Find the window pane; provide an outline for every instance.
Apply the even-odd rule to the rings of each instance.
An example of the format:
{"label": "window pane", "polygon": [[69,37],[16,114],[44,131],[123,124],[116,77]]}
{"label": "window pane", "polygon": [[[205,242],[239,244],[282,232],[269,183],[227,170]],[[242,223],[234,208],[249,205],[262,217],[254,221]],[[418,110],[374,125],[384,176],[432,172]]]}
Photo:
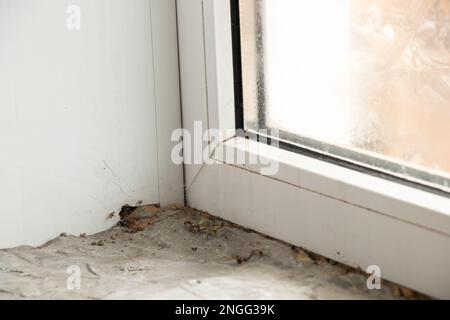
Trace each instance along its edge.
{"label": "window pane", "polygon": [[282,130],[285,139],[373,166],[448,187],[450,174],[450,0],[312,0],[308,1],[290,0],[240,0],[241,20],[245,128],[252,130],[275,128]]}

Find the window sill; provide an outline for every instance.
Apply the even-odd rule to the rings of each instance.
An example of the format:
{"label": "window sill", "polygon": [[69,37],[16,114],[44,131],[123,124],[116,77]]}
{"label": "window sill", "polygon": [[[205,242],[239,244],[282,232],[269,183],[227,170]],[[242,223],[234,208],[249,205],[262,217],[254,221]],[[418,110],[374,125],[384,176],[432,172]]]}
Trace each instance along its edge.
{"label": "window sill", "polygon": [[329,163],[240,137],[236,137],[225,142],[216,148],[213,159],[221,163],[228,164],[259,174],[264,165],[260,164],[254,165],[227,163],[226,154],[232,152],[244,152],[247,157],[252,156],[262,159],[261,164],[270,161],[279,161],[279,171],[267,178],[282,182],[307,191],[379,214],[435,232],[450,238],[450,199],[415,188]]}
{"label": "window sill", "polygon": [[[450,274],[449,199],[344,168],[240,138],[233,138],[217,148],[213,158],[214,164],[203,166],[196,179],[187,191],[188,206],[203,210],[227,220],[306,249],[347,265],[363,270],[375,265],[381,268],[383,278],[434,297],[446,299],[450,298]],[[269,177],[260,174],[258,165],[238,165],[226,162],[225,152],[243,150],[249,153],[256,153],[261,156],[273,157],[278,152],[280,165],[278,174]]]}

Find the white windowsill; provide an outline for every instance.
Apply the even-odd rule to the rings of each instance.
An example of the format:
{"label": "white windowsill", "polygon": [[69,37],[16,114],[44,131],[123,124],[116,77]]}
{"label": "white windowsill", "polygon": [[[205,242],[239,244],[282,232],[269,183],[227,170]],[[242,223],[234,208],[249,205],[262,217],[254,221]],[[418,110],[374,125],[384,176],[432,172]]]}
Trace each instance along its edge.
{"label": "white windowsill", "polygon": [[267,159],[279,162],[279,169],[277,173],[266,177],[282,182],[352,205],[356,206],[436,232],[446,236],[450,238],[450,199],[405,185],[329,163],[240,137],[236,137],[225,142],[216,148],[213,159],[225,164],[233,165],[260,175],[262,164],[255,165],[227,163],[226,157],[223,151],[227,149],[235,149],[234,154],[240,151],[265,159],[262,163],[267,163]]}

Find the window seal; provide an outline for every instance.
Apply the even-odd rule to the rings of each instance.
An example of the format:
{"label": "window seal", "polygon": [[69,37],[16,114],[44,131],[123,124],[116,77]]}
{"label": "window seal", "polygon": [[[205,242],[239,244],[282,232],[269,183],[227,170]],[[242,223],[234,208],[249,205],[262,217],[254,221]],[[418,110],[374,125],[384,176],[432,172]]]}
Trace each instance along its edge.
{"label": "window seal", "polygon": [[234,93],[235,103],[235,115],[236,129],[244,130],[245,125],[244,120],[243,86],[242,65],[241,31],[240,12],[239,0],[230,0],[231,16],[232,40],[233,62]]}

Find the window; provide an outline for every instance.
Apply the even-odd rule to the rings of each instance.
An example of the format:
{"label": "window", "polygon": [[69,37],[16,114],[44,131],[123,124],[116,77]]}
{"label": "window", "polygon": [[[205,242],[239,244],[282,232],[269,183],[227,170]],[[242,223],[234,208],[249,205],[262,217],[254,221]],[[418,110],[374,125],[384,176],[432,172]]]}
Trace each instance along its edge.
{"label": "window", "polygon": [[316,0],[312,1],[286,0],[233,0],[235,56],[241,92],[238,104],[244,106],[238,116],[238,124],[248,131],[256,133],[262,129],[280,129],[280,139],[295,148],[306,150],[375,172],[445,192],[450,192],[450,0],[421,0],[412,2],[408,0]]}
{"label": "window", "polygon": [[[364,270],[371,265],[381,266],[384,278],[438,298],[449,298],[450,280],[450,198],[444,182],[448,177],[448,171],[386,155],[359,147],[339,145],[330,141],[334,135],[312,139],[306,132],[294,133],[284,130],[284,140],[280,141],[280,148],[249,139],[260,128],[267,128],[271,117],[269,110],[277,109],[275,104],[271,109],[267,96],[271,81],[278,79],[265,72],[269,65],[263,61],[268,38],[264,25],[264,6],[268,3],[249,0],[186,0],[177,2],[179,40],[180,76],[184,128],[193,133],[199,118],[204,128],[225,132],[228,136],[217,145],[209,139],[211,164],[185,165],[186,199],[190,206],[209,212],[217,212],[222,218],[307,249],[332,259]],[[259,160],[257,165],[240,163],[226,156],[243,151],[250,158]],[[264,175],[260,170],[272,158],[280,167],[274,175]],[[246,136],[235,136],[229,129],[246,128]],[[307,0],[272,0],[274,5],[299,2]],[[374,160],[387,162],[387,169],[379,165],[371,167]],[[441,149],[445,149],[444,138],[436,135]],[[294,79],[289,67],[285,72],[287,78]],[[396,0],[378,0],[376,4],[389,3]],[[306,105],[298,105],[298,112],[302,111]],[[325,125],[318,124],[318,128],[328,129]]]}

